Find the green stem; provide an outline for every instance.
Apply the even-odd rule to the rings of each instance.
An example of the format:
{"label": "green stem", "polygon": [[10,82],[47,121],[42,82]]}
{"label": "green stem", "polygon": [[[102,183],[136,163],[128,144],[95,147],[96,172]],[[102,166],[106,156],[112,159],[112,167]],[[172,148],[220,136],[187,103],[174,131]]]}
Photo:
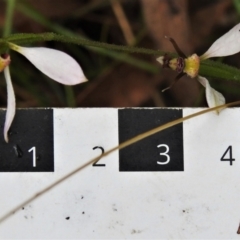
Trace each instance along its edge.
{"label": "green stem", "polygon": [[[159,72],[159,66],[156,66],[144,60],[142,60],[129,54],[125,53],[121,53],[107,49],[88,46],[84,46],[84,48],[86,48],[101,55],[107,56],[118,61],[124,62],[141,69],[154,74],[158,74]],[[37,11],[28,4],[21,2],[17,2],[16,6],[17,10],[24,14],[24,15],[28,17],[33,21],[35,21],[56,33],[70,37],[84,38],[78,33],[78,34],[72,32],[68,29],[61,26],[49,20],[43,16]]]}
{"label": "green stem", "polygon": [[56,24],[51,23],[46,19],[39,15],[38,12],[29,6],[20,2],[17,2],[17,9],[19,10],[36,21],[39,22],[45,26],[50,27],[56,32],[61,32],[61,34],[50,33],[40,34],[24,34],[24,37],[22,34],[14,35],[13,39],[11,37],[7,39],[10,43],[11,42],[18,44],[28,44],[41,41],[57,41],[71,43],[79,45],[95,47],[100,48],[104,48],[108,50],[112,50],[123,51],[127,53],[139,53],[153,55],[162,55],[166,52],[150,49],[133,47],[129,46],[124,46],[93,41],[85,38],[80,37],[76,37],[70,32],[66,30],[62,27]]}
{"label": "green stem", "polygon": [[233,0],[233,4],[238,14],[239,16],[240,14],[240,4],[239,0]]}
{"label": "green stem", "polygon": [[76,107],[75,97],[74,96],[73,88],[70,86],[64,86],[66,98],[68,107]]}
{"label": "green stem", "polygon": [[206,77],[220,79],[231,80],[240,82],[240,71],[239,69],[225,64],[220,62],[209,60],[205,60],[201,62],[199,74]]}
{"label": "green stem", "polygon": [[[30,43],[40,41],[57,41],[76,44],[79,45],[103,48],[114,50],[122,51],[130,53],[136,53],[156,55],[162,55],[166,52],[161,51],[135,47],[124,46],[114,45],[115,44],[102,43],[94,41],[81,38],[73,37],[69,37],[58,34],[52,33],[43,33],[41,34],[15,34],[8,37],[3,40],[19,44]],[[224,79],[231,80],[240,81],[240,70],[238,69],[219,62],[209,60],[205,60],[201,62],[200,70],[199,74],[208,77],[212,77],[220,79]]]}
{"label": "green stem", "polygon": [[[131,53],[136,53],[156,55],[164,55],[166,52],[161,51],[135,47],[124,46],[114,45],[115,44],[102,43],[86,39],[74,37],[69,37],[58,34],[52,33],[44,33],[40,34],[15,34],[8,37],[3,40],[7,41],[12,42],[19,44],[41,41],[57,41],[69,43],[73,43],[79,45],[95,47],[121,51]],[[208,77],[212,77],[220,79],[224,79],[231,80],[240,81],[240,70],[238,69],[219,62],[209,60],[205,60],[201,62],[200,70],[199,74]]]}
{"label": "green stem", "polygon": [[11,32],[12,28],[12,22],[13,16],[15,5],[15,0],[7,0],[6,2],[7,6],[5,19],[5,23],[4,27],[3,34],[4,37],[8,36]]}
{"label": "green stem", "polygon": [[144,48],[135,47],[119,45],[104,43],[87,39],[76,37],[69,37],[58,34],[52,33],[46,33],[36,34],[26,33],[24,34],[15,34],[8,37],[4,38],[6,41],[11,42],[17,44],[28,44],[41,41],[57,41],[67,43],[71,43],[84,46],[88,46],[100,48],[104,48],[110,50],[121,51],[129,53],[136,53],[152,55],[163,55],[167,52],[162,51]]}

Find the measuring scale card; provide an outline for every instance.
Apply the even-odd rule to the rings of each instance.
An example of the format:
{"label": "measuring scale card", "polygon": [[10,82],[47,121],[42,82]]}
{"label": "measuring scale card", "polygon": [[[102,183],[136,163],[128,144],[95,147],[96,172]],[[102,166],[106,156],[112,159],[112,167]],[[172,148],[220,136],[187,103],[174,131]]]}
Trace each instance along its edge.
{"label": "measuring scale card", "polygon": [[[116,151],[83,169],[34,201],[24,206],[0,224],[0,239],[13,239],[240,239],[240,108],[232,108],[223,110],[219,115],[212,112],[194,118],[155,134],[120,151]],[[9,134],[10,142],[6,144],[1,136],[0,143],[0,217],[63,176],[89,161],[130,138],[163,124],[202,110],[189,108],[183,109],[139,108],[122,109],[102,108],[70,109],[36,109],[18,110]],[[0,111],[1,135],[6,111]]]}

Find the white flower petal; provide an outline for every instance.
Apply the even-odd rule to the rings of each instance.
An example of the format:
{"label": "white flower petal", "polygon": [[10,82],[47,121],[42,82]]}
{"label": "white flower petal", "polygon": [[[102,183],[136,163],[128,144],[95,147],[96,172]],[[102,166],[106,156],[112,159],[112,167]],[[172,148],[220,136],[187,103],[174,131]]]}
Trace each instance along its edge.
{"label": "white flower petal", "polygon": [[[198,75],[198,80],[205,88],[206,99],[209,107],[215,107],[220,105],[225,104],[225,99],[223,95],[211,87],[208,80],[206,78],[199,76]],[[219,111],[221,110],[217,110],[217,113],[221,112]]]}
{"label": "white flower petal", "polygon": [[164,63],[164,56],[161,56],[156,59],[160,64],[162,67]]}
{"label": "white flower petal", "polygon": [[239,23],[229,31],[221,37],[215,41],[207,51],[207,52],[202,55],[201,58],[202,60],[205,59],[213,57],[222,57],[232,55],[238,53],[240,50],[240,23]]}
{"label": "white flower petal", "polygon": [[11,125],[14,118],[16,107],[15,96],[11,80],[10,73],[8,65],[4,70],[5,80],[6,78],[7,90],[7,106],[6,117],[4,127],[4,138],[7,143],[9,141],[8,136],[8,131]]}
{"label": "white flower petal", "polygon": [[56,50],[42,47],[36,47],[30,48],[22,47],[14,45],[10,45],[13,50],[17,51],[23,55],[38,69],[49,77],[56,81],[66,85],[73,85],[81,83],[87,81],[81,68],[77,62],[73,58],[67,54],[61,51]]}

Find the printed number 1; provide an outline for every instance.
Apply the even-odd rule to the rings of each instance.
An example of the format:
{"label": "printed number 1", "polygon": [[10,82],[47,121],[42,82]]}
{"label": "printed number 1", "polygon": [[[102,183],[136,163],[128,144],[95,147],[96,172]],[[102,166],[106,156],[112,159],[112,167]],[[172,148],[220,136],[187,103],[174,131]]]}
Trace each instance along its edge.
{"label": "printed number 1", "polygon": [[33,147],[27,151],[30,152],[32,151],[33,153],[33,167],[36,167],[36,147]]}

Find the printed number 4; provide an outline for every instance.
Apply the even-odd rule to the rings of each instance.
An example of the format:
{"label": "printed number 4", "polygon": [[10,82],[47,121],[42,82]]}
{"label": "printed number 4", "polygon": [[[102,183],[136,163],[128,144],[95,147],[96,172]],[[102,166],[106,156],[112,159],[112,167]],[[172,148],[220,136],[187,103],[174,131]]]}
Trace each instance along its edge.
{"label": "printed number 4", "polygon": [[[224,153],[220,160],[223,161],[229,161],[230,165],[232,165],[233,161],[234,161],[236,160],[232,158],[232,146],[229,146]],[[228,153],[229,158],[225,158],[228,156],[226,156]]]}
{"label": "printed number 4", "polygon": [[161,161],[157,161],[157,164],[161,165],[165,165],[169,163],[170,161],[170,157],[167,153],[169,152],[169,146],[165,144],[161,144],[156,147],[160,148],[163,147],[167,150],[159,154],[162,156],[165,156],[166,157],[166,161],[162,162],[163,161],[159,162]]}

